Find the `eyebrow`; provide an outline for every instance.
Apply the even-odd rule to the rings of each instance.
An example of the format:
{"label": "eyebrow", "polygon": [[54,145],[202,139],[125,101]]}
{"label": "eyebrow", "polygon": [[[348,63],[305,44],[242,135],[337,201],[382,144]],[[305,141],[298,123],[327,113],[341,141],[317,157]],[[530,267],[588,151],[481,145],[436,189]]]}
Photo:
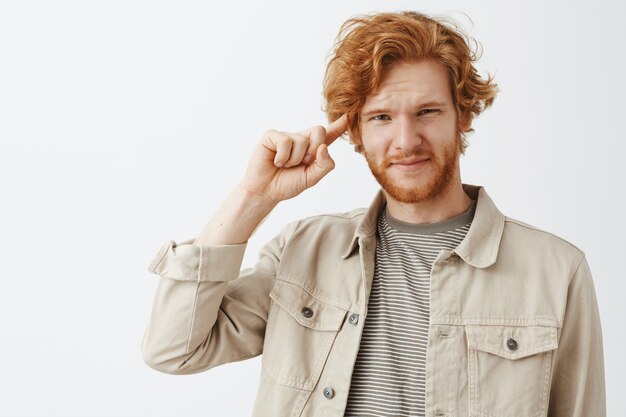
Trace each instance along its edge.
{"label": "eyebrow", "polygon": [[[428,107],[445,107],[447,103],[440,101],[435,100],[421,103],[416,107],[421,110]],[[386,107],[376,107],[362,113],[363,118],[364,117],[376,114],[386,114],[391,111]]]}

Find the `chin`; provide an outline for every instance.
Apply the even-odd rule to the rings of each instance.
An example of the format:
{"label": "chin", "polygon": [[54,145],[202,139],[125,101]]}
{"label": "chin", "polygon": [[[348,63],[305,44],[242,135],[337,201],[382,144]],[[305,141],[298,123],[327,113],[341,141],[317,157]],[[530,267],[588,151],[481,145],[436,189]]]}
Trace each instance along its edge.
{"label": "chin", "polygon": [[445,175],[435,175],[431,172],[427,173],[392,173],[386,170],[383,175],[377,176],[377,180],[387,195],[399,202],[407,204],[421,203],[433,200],[440,196],[449,188],[452,178]]}

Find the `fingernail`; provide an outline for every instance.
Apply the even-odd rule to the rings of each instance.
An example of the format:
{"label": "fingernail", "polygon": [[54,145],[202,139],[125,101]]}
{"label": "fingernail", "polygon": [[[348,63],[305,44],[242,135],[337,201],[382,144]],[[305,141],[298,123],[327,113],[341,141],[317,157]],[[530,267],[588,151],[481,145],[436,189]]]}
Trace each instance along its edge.
{"label": "fingernail", "polygon": [[312,156],[307,154],[303,159],[303,162],[307,163],[310,162],[311,158],[311,157]]}

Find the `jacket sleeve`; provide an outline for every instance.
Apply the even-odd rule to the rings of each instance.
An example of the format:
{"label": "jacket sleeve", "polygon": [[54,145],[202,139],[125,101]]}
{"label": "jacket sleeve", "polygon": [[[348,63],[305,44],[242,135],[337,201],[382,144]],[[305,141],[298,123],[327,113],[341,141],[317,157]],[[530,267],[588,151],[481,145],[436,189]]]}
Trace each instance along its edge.
{"label": "jacket sleeve", "polygon": [[586,258],[583,256],[569,284],[567,302],[556,359],[550,398],[549,417],[602,417],[606,416],[603,346],[599,312],[591,273]]}
{"label": "jacket sleeve", "polygon": [[149,271],[160,276],[154,300],[149,324],[142,341],[142,354],[147,365],[159,371],[175,374],[186,374],[200,372],[221,364],[241,360],[259,355],[262,351],[269,306],[269,294],[273,285],[284,245],[297,223],[292,223],[262,248],[257,264],[252,268],[240,270],[246,243],[237,245],[195,246],[192,239],[177,243],[172,241],[164,245],[149,266]]}

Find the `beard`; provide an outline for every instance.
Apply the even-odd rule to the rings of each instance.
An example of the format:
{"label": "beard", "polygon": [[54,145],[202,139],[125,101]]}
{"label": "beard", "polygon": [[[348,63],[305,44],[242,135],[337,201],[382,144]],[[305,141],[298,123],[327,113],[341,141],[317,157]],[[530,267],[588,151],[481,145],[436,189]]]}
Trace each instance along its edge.
{"label": "beard", "polygon": [[[433,200],[443,194],[451,184],[456,175],[460,153],[459,140],[444,146],[440,156],[428,153],[413,151],[409,151],[389,157],[385,157],[381,162],[376,161],[374,157],[365,150],[365,157],[372,173],[383,189],[394,199],[403,203],[419,203]],[[408,186],[403,186],[393,179],[390,173],[392,162],[409,158],[430,159],[425,167],[417,172],[397,172],[396,175],[401,175],[408,179],[413,180],[414,185]]]}

